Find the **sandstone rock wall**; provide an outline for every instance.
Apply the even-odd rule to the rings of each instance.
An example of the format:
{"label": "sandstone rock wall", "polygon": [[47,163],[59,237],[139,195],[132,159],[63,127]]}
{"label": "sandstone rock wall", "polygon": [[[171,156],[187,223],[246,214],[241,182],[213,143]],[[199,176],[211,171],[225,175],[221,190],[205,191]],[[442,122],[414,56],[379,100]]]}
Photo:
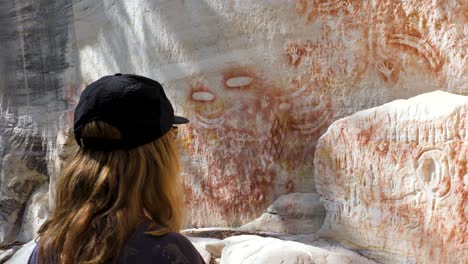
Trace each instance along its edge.
{"label": "sandstone rock wall", "polygon": [[[193,122],[181,130],[180,136],[185,148],[184,174],[190,223],[194,226],[220,225],[237,226],[256,218],[281,194],[296,192],[314,192],[313,161],[316,142],[334,120],[363,109],[376,106],[398,98],[407,98],[424,92],[442,89],[458,93],[467,93],[466,38],[466,2],[452,0],[436,1],[318,1],[307,0],[289,1],[262,0],[258,1],[154,1],[95,1],[87,0],[74,5],[76,44],[80,59],[82,86],[102,75],[118,72],[134,72],[151,76],[163,82],[179,113],[187,115]],[[72,95],[80,87],[66,93]]]}
{"label": "sandstone rock wall", "polygon": [[0,48],[0,86],[5,108],[16,116],[25,116],[36,122],[48,154],[51,197],[58,172],[56,134],[65,135],[72,122],[73,107],[85,85],[103,75],[119,72],[148,75],[163,82],[169,96],[175,103],[176,111],[189,117],[192,123],[181,130],[180,138],[184,146],[184,175],[186,186],[189,226],[239,226],[256,218],[281,194],[314,191],[313,162],[316,142],[334,120],[363,109],[376,106],[398,98],[406,98],[428,91],[442,89],[461,94],[468,94],[466,56],[466,2],[457,0],[427,1],[406,1],[398,0],[370,1],[260,0],[256,1],[174,0],[115,0],[94,1],[90,0],[15,0],[0,2]]}
{"label": "sandstone rock wall", "polygon": [[468,195],[467,153],[468,149],[468,97],[439,92],[434,92],[415,97],[408,100],[398,100],[373,109],[362,111],[334,123],[322,137],[318,143],[315,159],[315,181],[318,191],[322,196],[327,212],[325,221],[319,234],[325,237],[347,244],[384,263],[468,263],[467,199]]}
{"label": "sandstone rock wall", "polygon": [[65,86],[78,83],[76,71],[78,66],[74,57],[77,53],[72,51],[74,34],[71,22],[73,17],[70,0],[13,0],[0,2],[0,168],[0,244],[8,243],[17,240],[27,201],[40,184],[46,180],[51,171],[50,161],[53,157],[55,141],[61,123],[60,116],[70,105],[65,99]]}

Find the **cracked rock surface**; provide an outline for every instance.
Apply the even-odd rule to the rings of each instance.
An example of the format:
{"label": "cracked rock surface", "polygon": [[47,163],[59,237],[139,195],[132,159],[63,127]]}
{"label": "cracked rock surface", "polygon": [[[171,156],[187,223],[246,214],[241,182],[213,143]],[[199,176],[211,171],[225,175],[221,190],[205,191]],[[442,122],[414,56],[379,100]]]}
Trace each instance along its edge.
{"label": "cracked rock surface", "polygon": [[318,143],[315,159],[315,181],[318,193],[322,194],[327,213],[324,224],[319,232],[321,236],[350,245],[365,254],[385,263],[468,263],[467,216],[468,179],[467,168],[468,146],[468,97],[438,91],[421,95],[405,100],[399,100],[374,108],[359,112],[335,122],[321,138]]}
{"label": "cracked rock surface", "polygon": [[272,205],[268,207],[267,212],[263,214],[258,218],[251,222],[238,228],[241,230],[247,230],[294,234],[311,234],[316,232],[322,226],[325,215],[325,209],[320,200],[320,195],[316,193],[293,193],[280,196]]}

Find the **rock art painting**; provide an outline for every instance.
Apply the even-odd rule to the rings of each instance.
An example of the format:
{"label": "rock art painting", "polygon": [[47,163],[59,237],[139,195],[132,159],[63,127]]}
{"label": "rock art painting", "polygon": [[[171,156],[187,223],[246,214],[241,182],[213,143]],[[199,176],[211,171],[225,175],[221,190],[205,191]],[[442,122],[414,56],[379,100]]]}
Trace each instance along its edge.
{"label": "rock art painting", "polygon": [[466,158],[468,153],[467,128],[468,98],[443,92],[432,92],[406,100],[398,100],[383,106],[363,111],[335,122],[318,142],[315,160],[315,181],[317,190],[322,196],[327,212],[325,222],[320,232],[324,236],[350,245],[356,249],[385,263],[464,263],[468,262],[467,223],[468,174]]}
{"label": "rock art painting", "polygon": [[424,92],[440,89],[468,95],[466,57],[467,4],[462,0],[420,1],[387,0],[383,1],[313,0],[280,1],[262,0],[247,3],[243,1],[189,0],[182,1],[62,0],[58,2],[25,0],[0,4],[0,20],[5,26],[0,29],[1,47],[6,51],[0,55],[0,89],[4,104],[14,115],[31,118],[44,138],[51,210],[55,184],[62,165],[61,156],[63,145],[73,141],[66,138],[73,121],[73,107],[85,85],[105,75],[121,72],[147,75],[162,82],[177,111],[191,118],[191,124],[180,128],[187,198],[187,226],[240,226],[257,218],[281,195],[296,192],[314,192],[314,154],[317,141],[333,121],[363,109],[377,106],[398,98],[408,98]]}
{"label": "rock art painting", "polygon": [[[444,83],[444,75],[440,73],[447,61],[443,53],[448,50],[445,44],[455,44],[459,37],[443,40],[447,30],[453,28],[453,21],[450,17],[451,10],[466,8],[466,4],[458,3],[454,1],[419,1],[415,2],[395,1],[329,1],[299,0],[297,6],[297,12],[304,17],[307,24],[314,25],[320,25],[320,41],[302,43],[295,56],[298,58],[306,54],[305,50],[318,50],[324,58],[318,60],[319,69],[325,69],[320,62],[324,62],[329,68],[326,75],[332,77],[336,86],[342,85],[352,86],[359,80],[373,78],[369,73],[379,76],[376,80],[383,86],[396,88],[393,92],[400,96],[409,91],[402,88],[411,87],[413,95],[422,92],[426,87]],[[309,73],[318,73],[316,65],[309,68]],[[466,55],[466,50],[454,48],[459,52],[458,56]],[[293,59],[296,65],[300,63],[301,59]],[[466,17],[461,19],[462,23],[466,23]],[[461,29],[454,29],[460,34]],[[315,60],[321,57],[313,56]],[[367,70],[367,76],[362,77]]]}
{"label": "rock art painting", "polygon": [[[188,196],[187,203],[194,225],[204,225],[209,221],[231,225],[245,223],[265,210],[279,195],[299,191],[314,192],[313,175],[313,161],[316,142],[334,120],[362,109],[379,105],[393,99],[410,97],[424,92],[436,90],[450,83],[455,84],[445,89],[463,91],[463,85],[453,79],[453,62],[467,55],[458,45],[465,39],[457,26],[467,21],[461,14],[454,18],[447,15],[454,10],[465,7],[463,3],[451,1],[421,1],[411,4],[400,1],[342,1],[298,0],[292,4],[280,22],[288,25],[290,18],[300,24],[284,37],[275,39],[279,48],[268,53],[278,65],[268,68],[261,63],[218,68],[184,77],[186,111],[192,120],[190,127],[181,134],[190,160],[184,170]],[[271,72],[271,68],[280,70]]]}
{"label": "rock art painting", "polygon": [[331,102],[326,95],[321,95],[312,89],[314,84],[303,84],[288,92],[273,86],[258,73],[253,66],[228,70],[224,73],[212,76],[202,75],[193,78],[187,99],[192,115],[192,121],[185,135],[185,145],[190,157],[186,179],[187,183],[188,207],[192,210],[192,214],[203,213],[198,206],[204,205],[210,208],[211,217],[218,214],[219,221],[227,220],[226,224],[234,225],[244,223],[255,218],[260,210],[264,210],[280,194],[303,190],[305,186],[299,186],[310,176],[311,168],[306,166],[312,162],[315,142],[332,119]]}

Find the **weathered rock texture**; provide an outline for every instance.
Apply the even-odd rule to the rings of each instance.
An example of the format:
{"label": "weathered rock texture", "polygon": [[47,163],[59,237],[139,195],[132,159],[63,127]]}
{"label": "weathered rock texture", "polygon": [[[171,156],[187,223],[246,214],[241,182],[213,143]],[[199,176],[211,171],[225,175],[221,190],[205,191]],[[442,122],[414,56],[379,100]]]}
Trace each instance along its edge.
{"label": "weathered rock texture", "polygon": [[5,250],[0,250],[0,263],[5,263],[8,259],[12,258],[11,257],[15,252],[15,251],[12,247],[11,249]]}
{"label": "weathered rock texture", "polygon": [[306,264],[352,264],[351,260],[346,256],[330,251],[291,241],[286,241],[273,238],[265,238],[253,236],[238,236],[229,238],[224,240],[225,246],[222,253],[221,260],[221,264],[235,264],[239,263],[248,264],[297,264],[301,263]]}
{"label": "weathered rock texture", "polygon": [[28,200],[36,187],[45,182],[46,178],[44,175],[28,168],[25,160],[13,154],[9,154],[4,157],[3,170],[1,177],[0,196],[0,244],[12,242],[15,240],[22,222],[22,217]]}
{"label": "weathered rock texture", "polygon": [[360,255],[335,243],[324,240],[315,235],[289,235],[281,234],[277,238],[269,237],[264,237],[253,235],[238,235],[226,238],[222,240],[204,237],[189,237],[190,240],[203,255],[206,255],[206,251],[210,253],[212,263],[244,263],[266,264],[281,263],[300,264],[315,263],[340,264],[344,263],[365,264],[375,264],[375,262]]}
{"label": "weathered rock texture", "polygon": [[468,196],[468,176],[467,172],[468,142],[468,97],[441,92],[434,92],[415,97],[408,100],[398,100],[379,107],[359,112],[351,116],[335,122],[321,138],[318,144],[315,159],[315,181],[318,192],[322,195],[327,212],[325,222],[320,232],[322,236],[346,243],[368,255],[376,258],[384,263],[468,263],[468,207],[466,203]]}
{"label": "weathered rock texture", "polygon": [[0,90],[4,105],[15,115],[31,118],[44,138],[49,164],[52,198],[58,171],[55,165],[57,133],[72,123],[71,113],[81,91],[86,84],[104,75],[118,72],[143,74],[161,80],[178,113],[186,115],[192,120],[191,124],[181,129],[180,138],[184,144],[184,165],[189,226],[239,226],[255,219],[280,195],[295,192],[314,192],[313,163],[316,142],[334,120],[363,109],[376,106],[398,98],[407,98],[423,92],[441,89],[468,94],[466,58],[466,2],[457,0],[421,1],[385,0],[381,1],[311,0],[284,1],[200,0],[101,0],[16,0],[0,2],[0,74]]}
{"label": "weathered rock texture", "polygon": [[317,140],[333,121],[344,116],[400,98],[407,98],[423,92],[444,89],[460,93],[468,93],[466,78],[466,14],[466,4],[462,1],[408,1],[396,0],[374,1],[317,1],[313,0],[281,1],[264,0],[252,1],[184,0],[165,1],[83,0],[73,4],[75,43],[79,59],[81,83],[64,86],[70,102],[76,101],[79,92],[85,84],[103,75],[119,72],[132,72],[151,76],[163,82],[177,112],[187,115],[192,121],[190,125],[180,128],[180,136],[185,148],[184,170],[189,224],[193,226],[239,226],[255,219],[280,195],[295,192],[314,192],[313,173],[313,159]]}
{"label": "weathered rock texture", "polygon": [[75,59],[76,52],[71,52],[75,35],[70,25],[73,18],[71,0],[18,0],[18,1],[0,1],[0,140],[0,210],[0,244],[11,242],[16,236],[22,222],[22,215],[27,201],[36,187],[45,181],[49,171],[48,166],[53,153],[55,139],[61,123],[59,117],[69,106],[65,94],[65,86],[80,82],[75,79],[77,66]]}
{"label": "weathered rock texture", "polygon": [[241,230],[247,230],[296,234],[308,234],[315,233],[322,226],[325,215],[325,209],[320,200],[320,195],[316,193],[291,193],[293,194],[282,195],[268,208],[266,213],[262,214],[259,218],[247,224],[240,227]]}
{"label": "weathered rock texture", "polygon": [[37,232],[42,224],[43,224],[49,215],[49,198],[48,185],[49,184],[45,183],[38,188],[31,196],[27,204],[24,212],[23,217],[21,228],[17,240],[23,242],[29,242],[37,237]]}

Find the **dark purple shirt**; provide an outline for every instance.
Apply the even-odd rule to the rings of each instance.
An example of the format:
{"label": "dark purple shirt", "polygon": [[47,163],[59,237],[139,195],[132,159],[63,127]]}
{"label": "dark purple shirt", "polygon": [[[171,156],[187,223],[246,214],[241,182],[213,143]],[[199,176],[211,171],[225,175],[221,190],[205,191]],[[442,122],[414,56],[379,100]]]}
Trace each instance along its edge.
{"label": "dark purple shirt", "polygon": [[[134,263],[141,264],[153,263],[162,264],[205,264],[205,263],[201,256],[189,240],[179,233],[171,232],[162,236],[154,236],[143,233],[153,230],[149,228],[147,224],[142,224],[137,227],[136,231],[132,234],[126,242],[120,254],[116,259],[109,262],[110,263],[125,264],[130,264]],[[28,264],[37,264],[38,250],[37,244],[30,257]]]}

